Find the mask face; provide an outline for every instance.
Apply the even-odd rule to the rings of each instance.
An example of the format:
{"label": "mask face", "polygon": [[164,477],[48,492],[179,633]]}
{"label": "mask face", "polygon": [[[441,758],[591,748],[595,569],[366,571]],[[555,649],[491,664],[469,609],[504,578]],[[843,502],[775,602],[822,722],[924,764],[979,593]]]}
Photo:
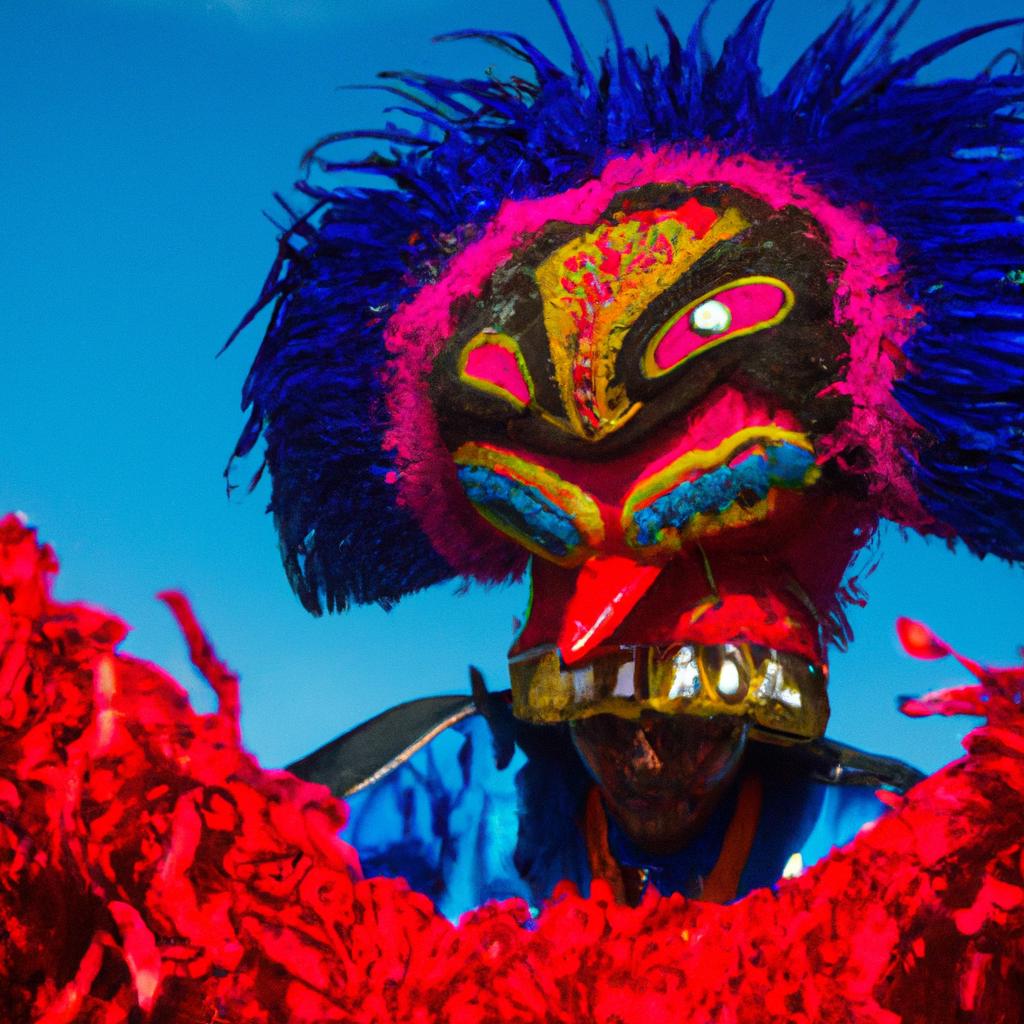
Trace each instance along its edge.
{"label": "mask face", "polygon": [[477,297],[452,303],[451,330],[428,375],[429,398],[464,495],[481,518],[532,555],[532,607],[510,655],[515,711],[522,717],[545,722],[608,712],[633,718],[643,711],[748,717],[760,732],[782,740],[821,735],[826,721],[825,621],[850,558],[870,528],[856,479],[825,464],[818,443],[849,415],[849,401],[838,389],[850,352],[847,326],[836,322],[836,280],[843,264],[831,254],[824,231],[809,213],[791,205],[778,210],[734,186],[653,184],[618,193],[600,217],[588,225],[548,220],[486,278]]}
{"label": "mask face", "polygon": [[833,262],[815,221],[792,207],[778,212],[734,188],[710,186],[687,189],[655,185],[618,195],[599,222],[589,227],[555,222],[547,224],[521,253],[494,271],[478,300],[455,312],[456,330],[435,364],[430,387],[443,437],[453,452],[465,443],[515,442],[536,451],[592,462],[635,452],[659,427],[692,413],[715,390],[735,379],[741,390],[762,392],[771,403],[804,419],[807,431],[827,432],[846,411],[843,401],[820,398],[822,390],[838,379],[846,340],[833,322]]}

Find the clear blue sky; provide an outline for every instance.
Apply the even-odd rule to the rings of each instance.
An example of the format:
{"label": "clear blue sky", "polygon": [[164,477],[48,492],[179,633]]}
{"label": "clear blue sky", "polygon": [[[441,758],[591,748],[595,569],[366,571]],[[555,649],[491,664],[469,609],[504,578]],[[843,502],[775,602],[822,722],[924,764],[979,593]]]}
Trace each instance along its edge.
{"label": "clear blue sky", "polygon": [[[260,214],[298,177],[297,157],[326,131],[379,125],[385,99],[371,92],[337,92],[337,84],[369,82],[380,68],[472,73],[513,70],[506,57],[473,43],[430,45],[431,35],[462,27],[513,28],[559,55],[565,50],[544,0],[387,0],[370,4],[339,0],[0,0],[0,175],[3,297],[0,509],[22,509],[62,556],[60,595],[113,608],[136,627],[126,646],[190,684],[200,708],[211,706],[188,665],[170,617],[152,595],[167,586],[186,590],[221,652],[242,674],[245,739],[268,765],[283,764],[396,701],[431,692],[463,691],[468,662],[482,666],[493,689],[505,686],[504,653],[525,594],[516,587],[456,595],[451,584],[414,597],[388,616],[374,607],[315,621],[293,599],[281,572],[262,487],[250,499],[226,501],[221,472],[241,422],[238,391],[261,332],[252,329],[219,361],[213,356],[256,292],[273,254],[275,230]],[[899,613],[921,618],[972,656],[1009,663],[1024,640],[1024,571],[886,531],[867,609],[853,609],[854,646],[833,660],[833,736],[935,767],[956,755],[965,722],[908,722],[894,711],[894,697],[959,681],[955,665],[912,662],[897,650],[892,624]],[[925,0],[907,31],[906,46],[920,44],[974,21],[1016,16],[1021,0]],[[768,30],[765,62],[774,69],[841,7],[836,1],[780,0]],[[621,19],[631,43],[662,45],[649,0],[619,0]],[[942,62],[945,73],[972,72],[1020,35],[1003,33]],[[607,39],[596,1],[565,0],[591,54]],[[710,25],[718,38],[745,4],[722,0]],[[688,27],[698,3],[663,1],[679,27]]]}

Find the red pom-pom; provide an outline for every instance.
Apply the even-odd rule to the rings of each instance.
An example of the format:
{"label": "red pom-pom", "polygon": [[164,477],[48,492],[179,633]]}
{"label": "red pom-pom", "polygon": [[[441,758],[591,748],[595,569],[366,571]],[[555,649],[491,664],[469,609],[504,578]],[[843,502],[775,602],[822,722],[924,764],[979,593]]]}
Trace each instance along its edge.
{"label": "red pom-pom", "polygon": [[917,658],[925,660],[932,660],[942,658],[950,655],[951,651],[949,647],[935,636],[933,632],[921,623],[905,617],[900,617],[896,623],[896,630],[901,643],[907,653]]}

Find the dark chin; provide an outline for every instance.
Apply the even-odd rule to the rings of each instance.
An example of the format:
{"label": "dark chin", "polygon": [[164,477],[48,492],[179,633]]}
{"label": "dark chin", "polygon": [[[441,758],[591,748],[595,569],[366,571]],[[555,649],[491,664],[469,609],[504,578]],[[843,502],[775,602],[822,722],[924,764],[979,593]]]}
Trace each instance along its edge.
{"label": "dark chin", "polygon": [[684,846],[700,830],[735,777],[745,748],[748,726],[742,719],[646,714],[637,720],[628,720],[605,714],[571,723],[574,743],[603,795],[606,807],[628,836],[643,849],[656,854],[670,854]]}

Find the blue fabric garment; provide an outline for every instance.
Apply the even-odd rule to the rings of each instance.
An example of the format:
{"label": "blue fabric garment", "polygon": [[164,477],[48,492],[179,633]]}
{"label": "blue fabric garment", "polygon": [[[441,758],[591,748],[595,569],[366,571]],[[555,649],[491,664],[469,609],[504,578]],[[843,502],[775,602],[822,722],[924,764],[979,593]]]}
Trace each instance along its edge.
{"label": "blue fabric garment", "polygon": [[[512,760],[501,771],[496,767],[493,736],[487,720],[477,714],[446,730],[389,775],[349,798],[350,822],[342,836],[356,847],[366,874],[405,877],[413,887],[433,898],[440,912],[453,920],[486,900],[521,897],[538,909],[560,880],[569,879],[584,892],[589,891],[590,873],[580,821],[591,782],[563,727],[524,727]],[[810,779],[768,749],[749,753],[743,771],[757,771],[763,782],[763,801],[758,830],[740,886],[740,894],[776,882],[793,854],[799,853],[805,867],[854,836],[860,827],[873,820],[885,809],[869,787],[830,785]],[[656,857],[636,848],[609,819],[609,846],[621,864],[649,869],[651,882],[663,893],[699,894],[700,884],[718,859],[724,834],[733,816],[742,776],[717,809],[702,833],[683,850],[669,857]]]}

